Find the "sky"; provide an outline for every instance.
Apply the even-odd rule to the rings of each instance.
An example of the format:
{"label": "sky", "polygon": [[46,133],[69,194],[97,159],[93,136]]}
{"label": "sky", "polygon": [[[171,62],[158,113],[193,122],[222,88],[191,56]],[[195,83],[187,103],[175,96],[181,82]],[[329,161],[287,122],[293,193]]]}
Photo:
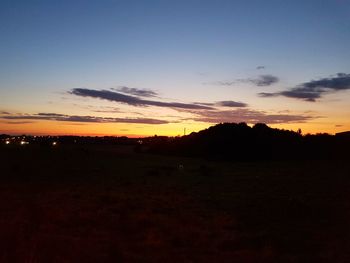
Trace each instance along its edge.
{"label": "sky", "polygon": [[251,125],[262,122],[276,128],[294,130],[300,129],[305,133],[333,133],[350,130],[350,0],[258,0],[197,0],[157,0],[132,0],[68,1],[0,0],[0,133],[18,134],[93,135],[147,136],[154,135],[178,136],[183,134],[185,127],[187,133],[200,130],[221,122],[245,122]]}

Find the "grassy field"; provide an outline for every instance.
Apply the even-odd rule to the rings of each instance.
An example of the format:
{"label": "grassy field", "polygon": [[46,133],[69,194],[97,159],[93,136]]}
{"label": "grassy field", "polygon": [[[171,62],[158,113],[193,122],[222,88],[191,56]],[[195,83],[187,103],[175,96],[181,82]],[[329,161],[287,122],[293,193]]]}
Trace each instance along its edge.
{"label": "grassy field", "polygon": [[0,192],[0,262],[247,262],[350,262],[350,163],[345,161],[275,162],[222,162],[134,153],[131,146],[92,146],[88,147],[66,146],[41,148],[40,147],[0,147],[1,167]]}

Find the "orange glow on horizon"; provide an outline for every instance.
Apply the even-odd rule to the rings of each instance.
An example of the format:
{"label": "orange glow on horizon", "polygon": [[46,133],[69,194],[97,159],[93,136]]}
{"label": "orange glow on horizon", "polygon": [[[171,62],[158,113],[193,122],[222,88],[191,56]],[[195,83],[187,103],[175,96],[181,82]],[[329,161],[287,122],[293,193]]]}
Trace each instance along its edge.
{"label": "orange glow on horizon", "polygon": [[[37,121],[33,123],[15,124],[1,123],[0,133],[5,134],[11,134],[16,135],[20,134],[37,135],[62,135],[85,136],[125,136],[133,138],[138,137],[144,137],[157,135],[160,136],[182,136],[184,133],[184,128],[186,128],[186,134],[188,134],[202,130],[214,125],[213,123],[203,123],[199,122],[187,123],[176,123],[155,125],[143,124],[132,124],[124,123],[120,124],[102,123],[65,123],[54,121]],[[306,123],[275,124],[267,125],[274,128],[290,130],[296,131],[300,128],[304,134],[328,133],[333,134],[344,131],[350,130],[350,124],[340,126],[336,126],[327,122],[304,122]],[[247,124],[251,126],[255,124]]]}

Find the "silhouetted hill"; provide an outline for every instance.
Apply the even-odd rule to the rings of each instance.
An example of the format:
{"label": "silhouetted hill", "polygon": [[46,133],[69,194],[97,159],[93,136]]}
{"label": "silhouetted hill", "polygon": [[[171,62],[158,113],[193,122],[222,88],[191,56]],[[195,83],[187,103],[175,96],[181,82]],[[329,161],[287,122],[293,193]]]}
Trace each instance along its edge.
{"label": "silhouetted hill", "polygon": [[297,132],[271,128],[264,124],[259,123],[251,127],[244,123],[222,123],[196,133],[191,133],[190,135],[166,140],[151,140],[148,145],[151,153],[172,154],[186,156],[198,156],[219,159],[250,160],[265,160],[272,159],[276,160],[291,159],[332,159],[345,158],[349,156],[348,150],[350,145],[350,140],[336,136],[326,134],[310,135],[303,136]]}
{"label": "silhouetted hill", "polygon": [[339,136],[350,137],[350,131],[344,131],[346,132],[342,132],[336,133],[336,136]]}

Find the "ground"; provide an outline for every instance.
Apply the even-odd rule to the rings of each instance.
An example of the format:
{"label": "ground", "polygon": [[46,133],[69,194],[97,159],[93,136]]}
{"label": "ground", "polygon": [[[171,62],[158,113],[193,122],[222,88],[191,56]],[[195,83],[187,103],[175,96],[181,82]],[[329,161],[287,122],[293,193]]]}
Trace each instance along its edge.
{"label": "ground", "polygon": [[232,162],[225,162],[135,153],[132,146],[69,146],[60,145],[56,147],[1,147],[0,206],[0,262],[247,262],[350,262],[350,172],[350,163],[345,161]]}

